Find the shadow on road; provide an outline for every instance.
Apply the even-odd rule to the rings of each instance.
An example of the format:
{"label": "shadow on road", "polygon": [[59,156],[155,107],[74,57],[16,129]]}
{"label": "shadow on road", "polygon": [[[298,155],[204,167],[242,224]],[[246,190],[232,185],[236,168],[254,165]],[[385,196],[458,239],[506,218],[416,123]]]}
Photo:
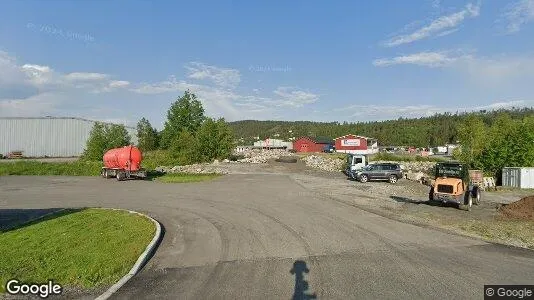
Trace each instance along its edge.
{"label": "shadow on road", "polygon": [[308,282],[304,278],[304,273],[308,274],[310,270],[308,268],[305,261],[299,260],[294,262],[293,267],[290,271],[290,273],[295,275],[295,288],[293,296],[293,300],[317,299],[316,293],[311,295],[306,293],[309,288]]}
{"label": "shadow on road", "polygon": [[398,202],[401,202],[414,204],[418,205],[422,204],[430,206],[443,207],[449,207],[458,208],[456,207],[458,206],[453,203],[444,203],[437,201],[431,201],[425,200],[427,201],[415,200],[410,198],[397,196],[390,196],[390,198]]}
{"label": "shadow on road", "polygon": [[69,214],[81,211],[84,209],[82,208],[76,209],[54,208],[46,208],[44,209],[0,209],[0,233],[2,233],[10,231],[24,227],[60,217]]}

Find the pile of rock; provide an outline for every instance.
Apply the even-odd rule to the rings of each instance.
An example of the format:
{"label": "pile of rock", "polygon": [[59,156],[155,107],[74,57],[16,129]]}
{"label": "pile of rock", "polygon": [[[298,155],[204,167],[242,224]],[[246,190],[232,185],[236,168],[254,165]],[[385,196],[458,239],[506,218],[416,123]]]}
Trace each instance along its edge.
{"label": "pile of rock", "polygon": [[229,172],[223,168],[218,164],[208,164],[196,164],[180,166],[168,167],[160,167],[156,168],[156,171],[164,173],[185,173],[206,174],[210,173],[223,174],[228,174]]}
{"label": "pile of rock", "polygon": [[304,160],[306,165],[310,167],[322,170],[332,172],[340,171],[344,161],[340,159],[320,156],[314,155],[310,155],[303,158],[301,159]]}
{"label": "pile of rock", "polygon": [[242,155],[246,158],[238,160],[239,162],[248,163],[252,163],[256,164],[261,163],[266,163],[270,160],[279,158],[282,156],[293,156],[293,153],[287,151],[282,149],[272,149],[268,150],[260,149],[255,149],[251,150],[248,150],[239,154]]}

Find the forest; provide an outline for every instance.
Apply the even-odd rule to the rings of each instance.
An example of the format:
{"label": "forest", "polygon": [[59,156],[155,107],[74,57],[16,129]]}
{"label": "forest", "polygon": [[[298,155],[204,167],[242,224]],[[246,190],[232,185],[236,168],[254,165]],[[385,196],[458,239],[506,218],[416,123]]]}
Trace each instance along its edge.
{"label": "forest", "polygon": [[292,137],[297,138],[301,136],[324,137],[334,138],[348,134],[353,134],[376,138],[381,146],[399,146],[432,147],[459,142],[458,127],[465,121],[474,116],[481,119],[486,126],[491,127],[498,116],[508,116],[513,120],[521,120],[525,117],[534,115],[534,108],[512,108],[505,109],[464,113],[447,113],[437,114],[430,117],[423,117],[414,119],[400,118],[396,120],[361,122],[352,123],[299,121],[266,121],[244,120],[229,123],[239,144],[248,145],[259,139],[276,138],[287,140]]}

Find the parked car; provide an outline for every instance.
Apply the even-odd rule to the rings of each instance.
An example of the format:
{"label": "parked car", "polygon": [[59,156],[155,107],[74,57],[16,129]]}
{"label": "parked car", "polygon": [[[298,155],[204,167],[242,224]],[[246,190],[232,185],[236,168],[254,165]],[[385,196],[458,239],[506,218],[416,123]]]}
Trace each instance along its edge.
{"label": "parked car", "polygon": [[370,164],[357,171],[354,177],[357,180],[363,183],[373,180],[386,180],[392,183],[396,183],[399,179],[403,178],[403,173],[400,164],[392,163],[378,163],[376,164]]}

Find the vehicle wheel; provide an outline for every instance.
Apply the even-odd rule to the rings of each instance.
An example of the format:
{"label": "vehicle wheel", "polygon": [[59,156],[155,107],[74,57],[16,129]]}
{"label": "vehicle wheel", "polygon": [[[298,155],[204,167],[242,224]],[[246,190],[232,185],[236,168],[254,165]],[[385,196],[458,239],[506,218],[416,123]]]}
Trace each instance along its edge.
{"label": "vehicle wheel", "polygon": [[464,200],[464,206],[465,210],[470,211],[471,211],[472,205],[473,203],[471,195],[470,196],[468,191],[466,194],[466,196]]}
{"label": "vehicle wheel", "polygon": [[393,184],[396,183],[398,179],[397,178],[395,175],[392,175],[390,176],[388,181]]}
{"label": "vehicle wheel", "polygon": [[473,198],[473,204],[475,205],[479,205],[480,203],[481,196],[481,192],[480,189],[476,188],[475,190],[475,194]]}
{"label": "vehicle wheel", "polygon": [[124,172],[119,171],[119,173],[118,171],[116,177],[118,181],[123,181],[125,179],[125,175]]}
{"label": "vehicle wheel", "polygon": [[369,180],[368,179],[367,175],[363,174],[361,175],[360,176],[359,181],[363,183],[365,183]]}

